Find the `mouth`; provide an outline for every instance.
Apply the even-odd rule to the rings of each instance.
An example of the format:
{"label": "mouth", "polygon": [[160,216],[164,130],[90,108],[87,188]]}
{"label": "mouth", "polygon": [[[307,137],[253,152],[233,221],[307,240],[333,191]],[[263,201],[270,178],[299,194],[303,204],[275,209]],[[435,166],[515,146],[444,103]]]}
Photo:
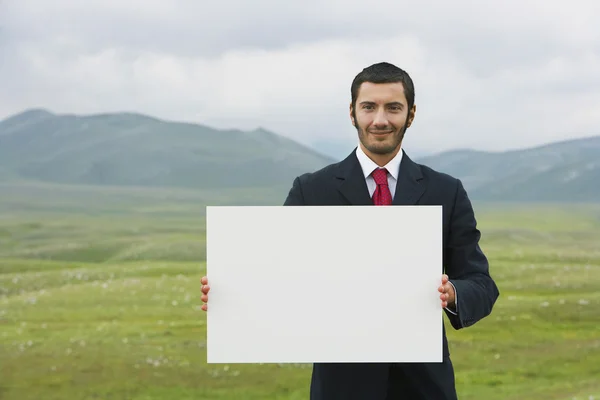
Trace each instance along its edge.
{"label": "mouth", "polygon": [[376,136],[383,136],[388,135],[392,133],[392,131],[370,131],[369,133]]}

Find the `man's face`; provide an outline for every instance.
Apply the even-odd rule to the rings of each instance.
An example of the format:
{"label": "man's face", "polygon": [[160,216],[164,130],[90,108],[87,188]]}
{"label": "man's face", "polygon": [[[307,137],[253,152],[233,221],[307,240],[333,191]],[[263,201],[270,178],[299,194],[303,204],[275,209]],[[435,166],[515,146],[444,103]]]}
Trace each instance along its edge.
{"label": "man's face", "polygon": [[361,85],[356,102],[355,110],[350,106],[350,112],[353,124],[357,128],[360,141],[366,152],[379,155],[395,154],[399,149],[406,130],[411,124],[414,118],[416,107],[414,106],[409,111],[402,83],[393,83],[377,84],[366,82]]}

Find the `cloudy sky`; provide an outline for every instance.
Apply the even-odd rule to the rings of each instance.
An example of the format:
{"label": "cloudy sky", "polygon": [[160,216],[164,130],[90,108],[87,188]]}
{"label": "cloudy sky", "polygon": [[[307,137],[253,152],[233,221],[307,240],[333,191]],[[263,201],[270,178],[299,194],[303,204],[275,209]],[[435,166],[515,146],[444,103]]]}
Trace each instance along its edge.
{"label": "cloudy sky", "polygon": [[434,152],[463,147],[487,150],[500,150],[532,146],[552,141],[600,134],[600,1],[416,1],[380,0],[372,2],[349,0],[294,1],[256,0],[221,1],[151,0],[0,0],[0,119],[32,107],[42,107],[57,113],[92,113],[112,111],[135,111],[169,119],[199,122],[219,128],[253,129],[260,126],[306,143],[323,140],[356,142],[356,133],[349,122],[350,82],[362,68],[378,61],[389,61],[410,72],[416,85],[417,118],[406,139],[406,147]]}

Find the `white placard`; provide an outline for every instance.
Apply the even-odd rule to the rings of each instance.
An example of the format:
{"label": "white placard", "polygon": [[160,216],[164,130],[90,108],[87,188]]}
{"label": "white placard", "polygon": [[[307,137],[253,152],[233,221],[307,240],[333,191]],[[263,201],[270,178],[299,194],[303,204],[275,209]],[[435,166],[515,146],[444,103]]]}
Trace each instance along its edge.
{"label": "white placard", "polygon": [[207,315],[207,363],[301,363],[324,362],[442,362],[442,309],[438,291],[442,273],[442,210],[440,206],[274,206],[268,207],[207,207],[207,276],[211,287]]}

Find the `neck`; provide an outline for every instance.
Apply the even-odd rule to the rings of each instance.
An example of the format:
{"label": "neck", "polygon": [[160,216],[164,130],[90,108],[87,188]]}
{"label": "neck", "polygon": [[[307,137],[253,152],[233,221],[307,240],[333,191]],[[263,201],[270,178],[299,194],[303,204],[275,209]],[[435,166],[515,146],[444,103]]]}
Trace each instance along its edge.
{"label": "neck", "polygon": [[383,154],[379,154],[373,153],[364,147],[362,143],[359,143],[364,153],[374,162],[380,167],[383,167],[389,163],[398,153],[402,149],[400,144],[396,149],[389,153]]}

